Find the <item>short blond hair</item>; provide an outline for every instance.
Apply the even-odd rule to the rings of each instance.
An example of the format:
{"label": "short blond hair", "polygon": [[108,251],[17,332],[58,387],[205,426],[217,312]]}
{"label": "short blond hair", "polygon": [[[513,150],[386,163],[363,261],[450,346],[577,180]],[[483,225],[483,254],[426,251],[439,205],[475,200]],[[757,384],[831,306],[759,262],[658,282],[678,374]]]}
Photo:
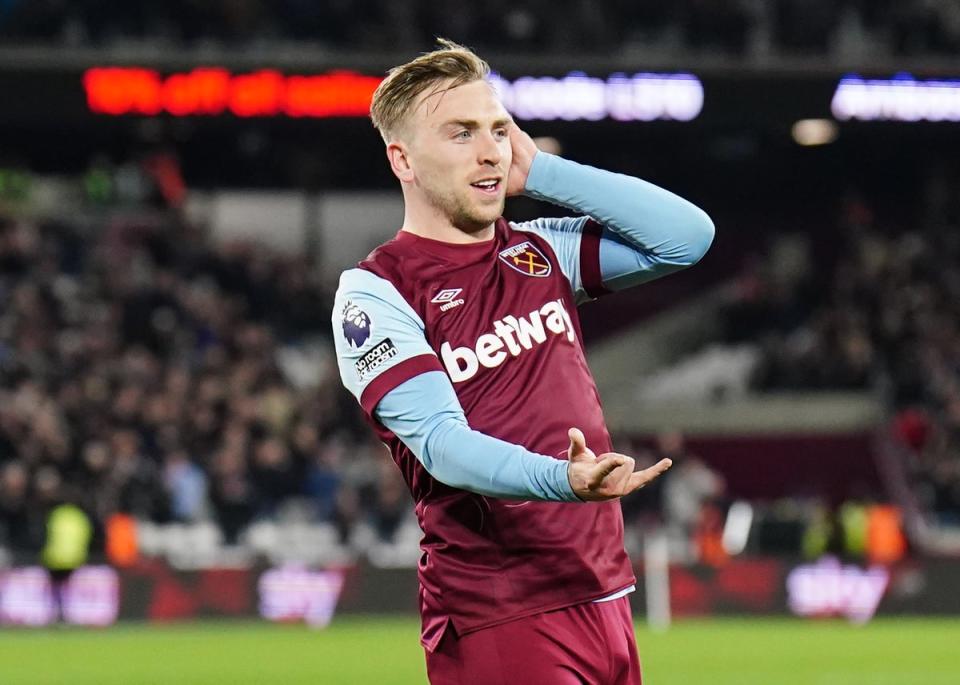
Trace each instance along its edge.
{"label": "short blond hair", "polygon": [[449,80],[448,89],[487,78],[490,73],[489,65],[471,50],[450,40],[438,38],[438,42],[442,47],[434,51],[422,54],[408,63],[392,68],[373,94],[370,113],[373,124],[386,142],[390,142],[402,126],[411,108],[421,94],[433,85]]}

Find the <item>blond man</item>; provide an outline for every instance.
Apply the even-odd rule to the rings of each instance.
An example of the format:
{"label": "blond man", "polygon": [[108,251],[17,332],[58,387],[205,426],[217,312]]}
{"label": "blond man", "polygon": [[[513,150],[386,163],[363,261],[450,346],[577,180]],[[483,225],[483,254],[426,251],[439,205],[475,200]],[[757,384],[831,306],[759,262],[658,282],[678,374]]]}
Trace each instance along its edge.
{"label": "blond man", "polygon": [[[398,234],[341,277],[332,319],[341,375],[406,478],[424,534],[419,569],[422,634],[429,679],[435,685],[641,683],[629,601],[636,580],[623,546],[623,519],[617,499],[637,490],[669,468],[669,459],[635,473],[632,458],[612,452],[595,384],[586,363],[576,306],[599,296],[657,278],[696,263],[711,245],[715,228],[706,214],[689,202],[642,180],[585,166],[542,152],[511,118],[488,81],[488,65],[467,48],[442,40],[440,48],[391,70],[374,95],[370,116],[385,141],[387,158],[404,194],[405,216]],[[563,206],[580,215],[518,223],[502,218],[505,197],[521,194]]]}

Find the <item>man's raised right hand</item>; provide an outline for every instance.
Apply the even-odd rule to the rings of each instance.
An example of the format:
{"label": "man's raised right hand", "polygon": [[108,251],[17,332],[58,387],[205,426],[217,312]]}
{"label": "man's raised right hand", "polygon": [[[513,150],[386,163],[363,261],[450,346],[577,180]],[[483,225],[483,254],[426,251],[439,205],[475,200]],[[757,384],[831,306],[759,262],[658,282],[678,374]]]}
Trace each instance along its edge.
{"label": "man's raised right hand", "polygon": [[633,458],[622,454],[612,452],[603,454],[598,457],[586,445],[583,433],[578,428],[571,428],[568,433],[571,442],[568,451],[568,479],[575,494],[583,501],[602,501],[620,498],[644,487],[670,468],[673,462],[669,459],[663,459],[649,468],[634,473],[635,462]]}

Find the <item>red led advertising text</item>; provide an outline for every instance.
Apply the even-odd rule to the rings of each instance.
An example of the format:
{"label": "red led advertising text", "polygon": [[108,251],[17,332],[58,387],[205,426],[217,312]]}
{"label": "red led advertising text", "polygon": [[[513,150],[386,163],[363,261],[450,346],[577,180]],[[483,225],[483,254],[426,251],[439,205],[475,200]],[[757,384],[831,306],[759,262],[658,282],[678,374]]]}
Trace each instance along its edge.
{"label": "red led advertising text", "polygon": [[362,117],[368,115],[372,94],[382,79],[349,71],[338,71],[316,75],[285,75],[275,70],[266,69],[244,74],[233,74],[224,68],[198,68],[186,73],[175,73],[164,77],[151,69],[120,67],[95,67],[87,70],[82,79],[89,109],[94,113],[108,115],[156,115],[164,113],[176,116],[209,116],[230,113],[239,117],[263,117],[280,116],[322,118],[331,117]]}

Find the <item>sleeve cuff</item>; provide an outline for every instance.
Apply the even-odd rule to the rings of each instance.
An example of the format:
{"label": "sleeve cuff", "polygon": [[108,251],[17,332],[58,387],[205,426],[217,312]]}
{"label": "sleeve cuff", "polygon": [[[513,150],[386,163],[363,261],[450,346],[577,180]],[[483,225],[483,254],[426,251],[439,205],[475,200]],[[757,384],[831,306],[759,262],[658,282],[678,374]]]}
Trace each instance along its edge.
{"label": "sleeve cuff", "polygon": [[585,501],[578,497],[573,490],[569,480],[568,469],[570,463],[566,460],[561,460],[562,468],[557,468],[556,479],[556,491],[560,494],[562,502],[577,502],[581,503]]}
{"label": "sleeve cuff", "polygon": [[431,371],[438,371],[445,372],[438,358],[432,354],[423,354],[407,359],[392,367],[375,378],[361,393],[360,403],[365,413],[372,418],[374,410],[382,398],[393,389],[413,377]]}
{"label": "sleeve cuff", "polygon": [[545,188],[550,187],[551,167],[554,162],[555,155],[542,151],[538,151],[534,157],[529,170],[524,190],[524,194],[539,199],[543,197]]}
{"label": "sleeve cuff", "polygon": [[581,238],[580,249],[580,264],[581,280],[584,290],[588,296],[594,299],[612,292],[603,285],[600,261],[600,243],[603,230],[602,226],[590,218],[584,225]]}

